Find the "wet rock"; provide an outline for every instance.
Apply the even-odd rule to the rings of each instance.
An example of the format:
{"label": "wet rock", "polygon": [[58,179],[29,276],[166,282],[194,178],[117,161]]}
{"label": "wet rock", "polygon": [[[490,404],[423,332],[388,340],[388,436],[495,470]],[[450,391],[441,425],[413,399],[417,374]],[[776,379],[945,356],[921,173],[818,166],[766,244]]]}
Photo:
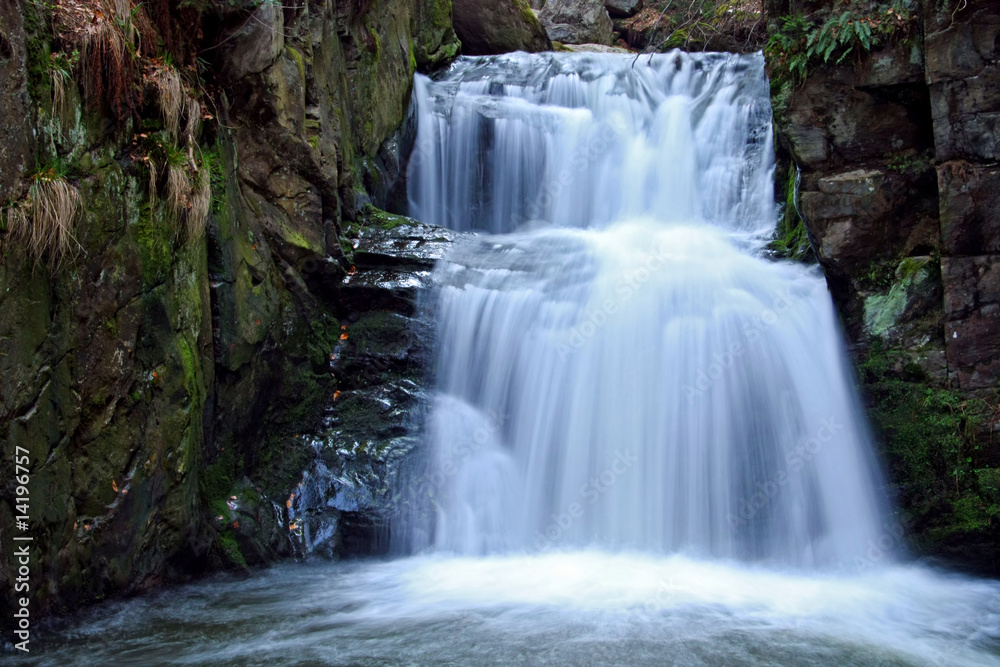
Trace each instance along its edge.
{"label": "wet rock", "polygon": [[886,155],[909,149],[922,151],[934,146],[929,122],[930,104],[926,87],[921,84],[900,83],[874,88],[862,87],[864,83],[850,68],[832,68],[811,74],[802,88],[795,91],[790,99],[788,111],[782,123],[782,132],[789,138],[792,153],[797,163],[810,169],[833,169],[866,161],[883,159]]}
{"label": "wet rock", "polygon": [[453,17],[455,31],[462,43],[463,53],[467,55],[489,55],[515,51],[539,52],[551,49],[551,44],[541,23],[525,0],[496,0],[492,2],[483,2],[479,0],[453,0]]}
{"label": "wet rock", "polygon": [[633,53],[625,48],[600,44],[570,44],[563,47],[566,51],[575,52],[612,53]]}
{"label": "wet rock", "polygon": [[539,13],[539,18],[551,40],[567,44],[600,44],[609,45],[612,41],[613,24],[602,0],[548,0]]}
{"label": "wet rock", "polygon": [[387,517],[392,510],[392,493],[397,475],[419,443],[433,348],[432,291],[434,264],[448,252],[459,234],[369,207],[363,211],[361,228],[353,241],[352,270],[337,289],[338,316],[343,323],[341,337],[330,356],[337,389],[325,421],[325,430],[311,440],[315,455],[289,508],[305,552],[323,556],[375,555],[385,550]]}

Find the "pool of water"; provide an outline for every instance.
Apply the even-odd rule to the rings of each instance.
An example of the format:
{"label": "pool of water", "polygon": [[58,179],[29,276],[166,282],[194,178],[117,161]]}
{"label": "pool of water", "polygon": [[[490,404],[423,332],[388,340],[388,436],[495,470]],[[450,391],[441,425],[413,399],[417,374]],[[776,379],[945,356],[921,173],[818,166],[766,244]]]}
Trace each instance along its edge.
{"label": "pool of water", "polygon": [[278,565],[248,578],[218,577],[159,593],[100,606],[79,617],[50,625],[38,638],[26,664],[121,665],[888,665],[1000,665],[1000,582],[973,579],[917,566],[881,566],[853,572],[801,573],[676,556],[580,551],[480,558],[434,556],[392,560]]}

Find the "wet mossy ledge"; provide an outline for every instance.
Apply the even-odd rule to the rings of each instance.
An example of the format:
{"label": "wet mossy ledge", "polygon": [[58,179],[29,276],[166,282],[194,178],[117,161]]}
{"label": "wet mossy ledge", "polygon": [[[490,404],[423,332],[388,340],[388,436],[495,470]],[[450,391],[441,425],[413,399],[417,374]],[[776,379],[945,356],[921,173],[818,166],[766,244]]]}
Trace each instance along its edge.
{"label": "wet mossy ledge", "polygon": [[[354,243],[370,228],[394,227],[359,209],[359,199],[382,203],[377,192],[358,197],[364,165],[376,163],[405,117],[414,71],[441,67],[458,53],[449,0],[308,3],[284,7],[261,1],[197,0],[170,8],[133,2],[22,1],[0,7],[2,96],[0,204],[0,440],[30,452],[32,560],[31,613],[39,617],[220,569],[242,570],[306,551],[308,518],[298,507],[305,473],[319,461],[330,470],[352,457],[378,477],[386,449],[374,432],[366,445],[335,425],[355,413],[337,404],[366,381],[364,364],[346,374],[337,365],[353,358],[346,349],[372,337],[364,358],[397,360],[385,372],[400,380],[419,364],[398,361],[401,331],[416,331],[389,316],[392,303],[416,313],[410,292],[390,294],[369,320],[341,303],[342,283],[365,273],[353,265]],[[13,532],[14,486],[0,488],[0,532]],[[0,561],[0,584],[13,591],[13,560],[8,552]],[[9,629],[11,598],[1,596],[0,627]],[[0,475],[13,480],[12,456],[3,456]],[[350,417],[370,429],[383,415]]]}
{"label": "wet mossy ledge", "polygon": [[975,573],[996,576],[1000,571],[1000,394],[995,388],[971,393],[934,385],[919,366],[910,361],[903,350],[888,348],[875,338],[859,360],[859,375],[869,416],[881,450],[890,485],[889,490],[897,508],[896,519],[905,532],[910,554]]}
{"label": "wet mossy ledge", "polygon": [[1000,173],[996,170],[998,132],[984,129],[1000,92],[1000,10],[995,3],[923,3],[883,0],[871,2],[768,0],[768,58],[779,165],[776,191],[786,207],[772,249],[781,256],[814,258],[822,266],[854,354],[858,375],[898,516],[913,554],[977,573],[1000,577],[997,505],[1000,495],[1000,312],[997,287],[1000,250]]}

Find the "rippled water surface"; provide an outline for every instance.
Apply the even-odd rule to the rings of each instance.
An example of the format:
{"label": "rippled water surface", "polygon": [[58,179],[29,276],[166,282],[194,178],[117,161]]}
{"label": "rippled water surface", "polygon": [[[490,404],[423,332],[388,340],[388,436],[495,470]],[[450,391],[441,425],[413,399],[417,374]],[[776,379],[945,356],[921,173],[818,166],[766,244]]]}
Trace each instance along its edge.
{"label": "rippled water surface", "polygon": [[135,665],[976,665],[1000,665],[1000,584],[938,573],[918,566],[870,566],[866,571],[805,575],[688,558],[583,551],[571,553],[480,558],[424,557],[391,561],[278,566],[248,579],[216,579],[94,610],[72,624],[40,636],[30,664]]}

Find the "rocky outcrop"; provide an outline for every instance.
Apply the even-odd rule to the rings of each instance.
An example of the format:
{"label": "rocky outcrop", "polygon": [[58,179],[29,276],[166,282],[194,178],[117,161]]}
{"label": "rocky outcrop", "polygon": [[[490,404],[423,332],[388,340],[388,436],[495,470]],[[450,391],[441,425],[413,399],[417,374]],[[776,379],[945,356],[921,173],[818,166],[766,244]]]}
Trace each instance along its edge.
{"label": "rocky outcrop", "polygon": [[[803,86],[793,91],[778,118],[781,136],[802,176],[799,202],[817,253],[844,308],[855,339],[865,334],[861,312],[874,308],[865,302],[892,286],[869,278],[892,271],[905,258],[940,254],[947,260],[974,256],[981,265],[998,253],[1000,172],[996,168],[997,129],[994,117],[1000,91],[994,37],[1000,33],[1000,11],[995,3],[981,3],[955,13],[929,8],[919,20],[925,36],[922,44],[901,40],[877,52],[862,67],[828,66],[812,70]],[[946,378],[956,387],[970,390],[994,386],[1000,377],[993,368],[1000,364],[1000,340],[987,331],[1000,330],[983,320],[961,325],[969,313],[953,312],[937,303],[927,305],[926,316],[944,318],[931,342],[936,352],[923,349],[916,360],[933,377]],[[943,292],[953,291],[951,273],[940,272]],[[970,366],[967,351],[971,346],[983,354]],[[976,317],[993,318],[988,307]]]}
{"label": "rocky outcrop", "polygon": [[539,52],[551,49],[551,44],[544,29],[526,0],[502,0],[494,2],[482,2],[478,0],[453,0],[454,28],[462,43],[463,53],[467,55],[489,55],[515,51]]}
{"label": "rocky outcrop", "polygon": [[550,39],[557,42],[572,44],[611,44],[613,25],[602,0],[547,0],[538,16]]}
{"label": "rocky outcrop", "polygon": [[645,5],[645,0],[605,0],[604,4],[609,14],[613,18],[625,18],[633,16],[643,9]]}
{"label": "rocky outcrop", "polygon": [[392,512],[397,477],[420,442],[428,376],[432,368],[433,306],[430,300],[434,265],[450,248],[457,233],[367,208],[362,218],[364,224],[346,231],[354,248],[352,272],[337,285],[337,315],[342,323],[341,339],[330,354],[338,389],[324,422],[326,429],[310,438],[315,456],[289,503],[289,515],[301,551],[332,556],[371,555],[386,552],[388,519]]}
{"label": "rocky outcrop", "polygon": [[4,103],[4,112],[0,122],[0,192],[11,196],[20,190],[22,176],[32,165],[34,144],[30,121],[30,102],[28,97],[27,62],[27,50],[25,46],[24,17],[15,3],[6,3],[0,9],[0,98]]}
{"label": "rocky outcrop", "polygon": [[[1000,93],[1000,3],[993,1],[955,5],[926,3],[897,27],[900,37],[849,64],[811,62],[804,84],[776,87],[773,99],[779,141],[798,173],[797,207],[857,349],[863,383],[897,497],[910,521],[911,540],[917,552],[948,557],[952,562],[992,573],[1000,572],[1000,536],[991,517],[1000,507],[996,483],[1000,452],[993,442],[1000,411],[1000,314],[996,265],[1000,227],[997,112]],[[829,9],[833,3],[794,3],[770,2],[771,14]],[[886,7],[870,2],[851,10],[885,17]]]}
{"label": "rocky outcrop", "polygon": [[[82,203],[74,245],[61,265],[38,262],[0,226],[0,441],[29,452],[32,616],[62,611],[111,595],[134,592],[213,568],[241,568],[291,553],[302,546],[287,501],[318,456],[312,441],[338,420],[335,397],[354,382],[333,364],[351,314],[341,307],[339,285],[351,273],[353,246],[344,231],[359,226],[365,168],[404,120],[414,71],[443,64],[458,51],[448,0],[387,0],[374,4],[330,0],[283,7],[254,2],[204,2],[163,13],[137,6],[130,15],[140,39],[129,85],[118,91],[145,93],[123,105],[123,117],[115,119],[108,97],[88,97],[87,71],[75,65],[65,30],[42,3],[18,3],[0,10],[0,55],[2,108],[17,111],[0,119],[4,156],[0,184],[3,203],[23,198],[34,172],[67,183]],[[0,460],[0,532],[10,536],[15,529],[13,449]],[[9,623],[13,570],[10,550],[0,560],[0,612]],[[169,126],[170,85],[179,86],[185,105]],[[328,463],[352,446],[333,434],[323,455]],[[207,208],[207,231],[187,223],[195,206]],[[56,66],[66,67],[57,106],[53,96]],[[155,49],[169,50],[173,63],[164,62]],[[192,189],[176,190],[179,178]]]}

